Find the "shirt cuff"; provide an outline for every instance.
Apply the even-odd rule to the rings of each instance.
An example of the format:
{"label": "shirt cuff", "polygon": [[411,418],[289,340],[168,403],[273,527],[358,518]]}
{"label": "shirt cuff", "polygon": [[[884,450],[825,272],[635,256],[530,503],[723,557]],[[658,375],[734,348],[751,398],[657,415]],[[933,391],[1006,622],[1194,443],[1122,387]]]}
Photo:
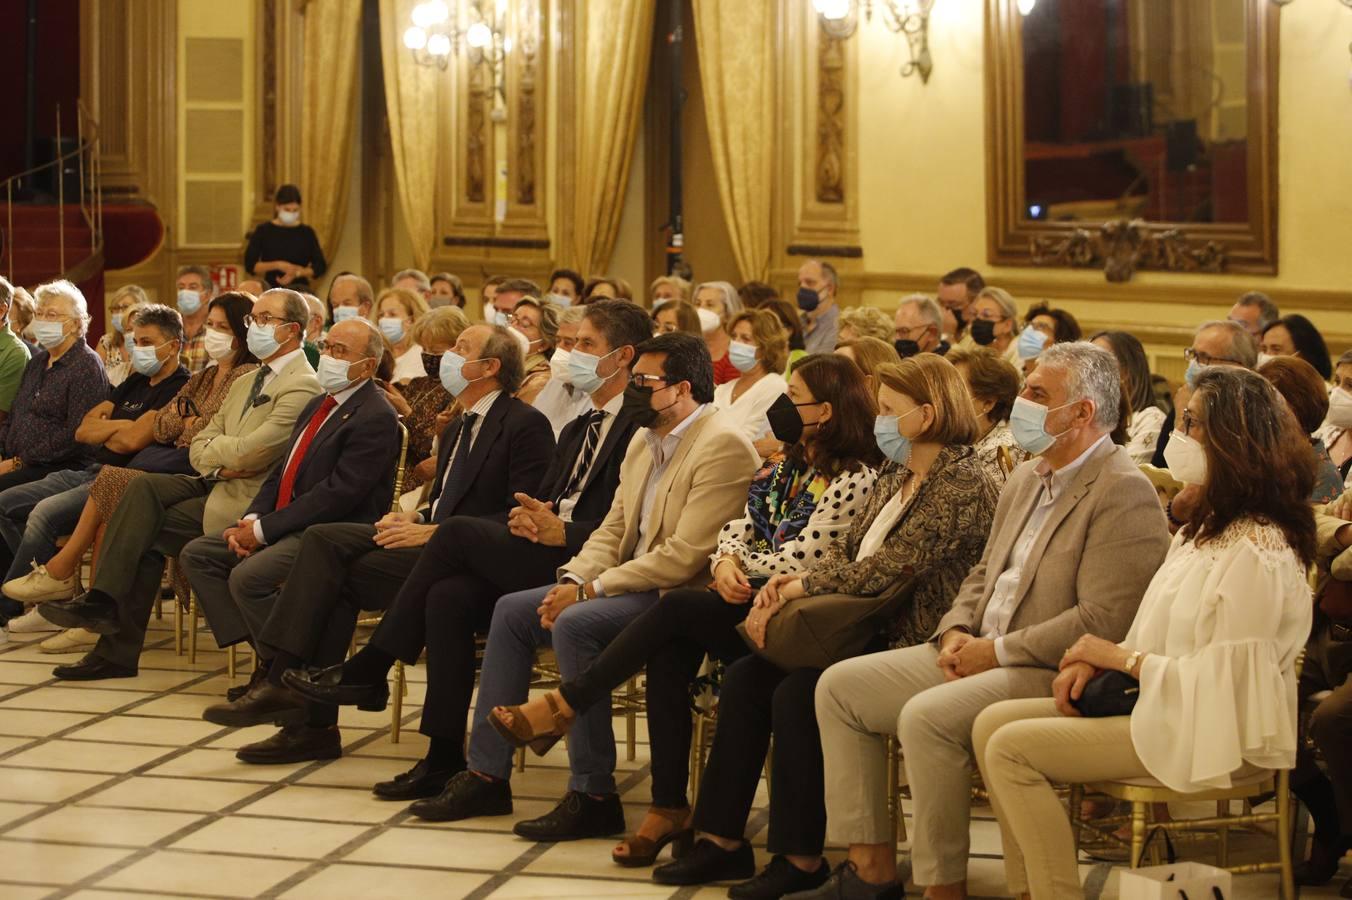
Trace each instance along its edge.
{"label": "shirt cuff", "polygon": [[598,576],[592,583],[592,594],[593,598],[598,598],[605,597],[606,595],[603,584]]}
{"label": "shirt cuff", "polygon": [[583,584],[583,579],[571,573],[564,573],[559,579],[560,582],[570,582],[579,586]]}
{"label": "shirt cuff", "polygon": [[266,545],[267,541],[261,525],[261,521],[254,517],[253,522],[253,533],[259,544]]}
{"label": "shirt cuff", "polygon": [[994,640],[994,651],[998,664],[1002,667],[1006,667],[1009,665],[1007,653],[1005,647],[1005,638],[1002,636]]}

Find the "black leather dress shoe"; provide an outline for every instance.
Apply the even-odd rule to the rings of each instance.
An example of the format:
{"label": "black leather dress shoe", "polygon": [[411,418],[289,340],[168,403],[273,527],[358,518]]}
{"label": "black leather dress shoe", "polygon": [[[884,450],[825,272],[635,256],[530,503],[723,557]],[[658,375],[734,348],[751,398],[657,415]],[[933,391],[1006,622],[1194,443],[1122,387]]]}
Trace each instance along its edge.
{"label": "black leather dress shoe", "polygon": [[454,821],[485,816],[510,815],[513,809],[510,783],[505,781],[487,781],[471,771],[462,771],[453,775],[443,791],[435,797],[416,801],[409,808],[410,814],[427,821]]}
{"label": "black leather dress shoe", "polygon": [[243,697],[232,702],[214,704],[206,708],[202,714],[203,719],[214,724],[233,727],[245,727],[269,723],[281,725],[298,724],[305,720],[307,708],[305,700],[290,690],[263,680],[250,689]]}
{"label": "black leather dress shoe", "polygon": [[309,700],[328,705],[350,705],[366,711],[383,711],[388,704],[389,686],[387,681],[370,684],[340,684],[343,666],[340,664],[312,673],[297,669],[288,669],[283,676],[283,683]]}
{"label": "black leather dress shoe", "polygon": [[69,600],[46,602],[38,605],[39,614],[49,621],[64,628],[82,628],[100,635],[116,634],[120,629],[118,608],[116,603],[103,599],[91,598],[88,593]]}
{"label": "black leather dress shoe", "polygon": [[232,702],[243,697],[256,685],[267,678],[267,665],[259,665],[253,671],[247,683],[228,688],[225,695],[227,702]]}
{"label": "black leather dress shoe", "polygon": [[78,663],[56,666],[53,670],[53,676],[59,679],[78,681],[89,681],[116,678],[126,678],[135,677],[138,673],[138,668],[121,666],[93,653],[87,653]]}
{"label": "black leather dress shoe", "polygon": [[656,883],[668,885],[694,885],[720,881],[743,881],[755,876],[755,861],[754,852],[750,844],[744,841],[737,849],[729,851],[706,839],[699,839],[690,852],[680,859],[654,869],[652,878]]}
{"label": "black leather dress shoe", "polygon": [[435,797],[442,793],[453,776],[463,770],[433,769],[426,758],[418,762],[413,768],[389,781],[377,783],[373,788],[373,793],[378,799],[409,802],[416,800]]}
{"label": "black leather dress shoe", "polygon": [[553,842],[622,835],[625,830],[624,812],[617,794],[612,794],[596,799],[583,792],[569,791],[550,813],[535,819],[519,821],[512,829],[517,836],[540,842]]}
{"label": "black leather dress shoe", "polygon": [[342,752],[340,731],[336,726],[318,727],[301,724],[286,726],[265,740],[244,746],[237,751],[236,758],[243,762],[253,764],[279,764],[340,758]]}
{"label": "black leather dress shoe", "polygon": [[785,856],[775,855],[765,869],[754,878],[732,886],[728,891],[728,896],[734,900],[778,900],[786,895],[818,888],[831,877],[831,869],[824,859],[820,861],[818,869],[812,872],[806,872],[793,865]]}

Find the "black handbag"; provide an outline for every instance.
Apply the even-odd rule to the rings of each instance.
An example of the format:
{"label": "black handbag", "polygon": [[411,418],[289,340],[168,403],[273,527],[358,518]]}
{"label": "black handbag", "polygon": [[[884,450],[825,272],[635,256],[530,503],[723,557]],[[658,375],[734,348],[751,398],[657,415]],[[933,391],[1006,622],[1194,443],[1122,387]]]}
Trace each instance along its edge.
{"label": "black handbag", "polygon": [[1071,700],[1072,705],[1086,718],[1114,717],[1130,715],[1139,696],[1139,682],[1124,672],[1110,671],[1099,674],[1086,684],[1078,700]]}

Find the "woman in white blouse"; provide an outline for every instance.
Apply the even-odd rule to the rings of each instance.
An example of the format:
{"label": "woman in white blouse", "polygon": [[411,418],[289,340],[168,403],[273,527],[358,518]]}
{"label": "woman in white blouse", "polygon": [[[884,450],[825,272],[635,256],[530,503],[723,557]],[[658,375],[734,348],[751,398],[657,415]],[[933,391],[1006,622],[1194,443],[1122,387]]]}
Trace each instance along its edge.
{"label": "woman in white blouse", "polygon": [[390,288],[381,292],[370,318],[390,343],[395,362],[395,367],[391,382],[397,385],[403,385],[426,374],[422,360],[423,348],[414,341],[412,333],[415,320],[429,309],[421,295],[405,288]]}
{"label": "woman in white blouse", "polygon": [[1166,412],[1156,405],[1148,362],[1143,346],[1135,336],[1123,331],[1102,331],[1090,338],[1092,343],[1113,353],[1118,362],[1124,389],[1131,405],[1131,412],[1127,425],[1127,439],[1126,448],[1133,461],[1139,464],[1149,464],[1154,455],[1159,436],[1167,417]]}
{"label": "woman in white blouse", "polygon": [[[1274,388],[1258,375],[1236,367],[1212,367],[1202,375],[1165,453],[1175,479],[1202,486],[1201,499],[1147,590],[1128,635],[1120,646],[1088,634],[1067,650],[1050,699],[1008,701],[991,706],[975,721],[974,748],[1002,830],[1008,888],[1037,900],[1080,896],[1080,880],[1070,825],[1052,784],[1150,778],[1180,793],[1228,787],[1265,769],[1290,768],[1295,762],[1297,708],[1294,663],[1311,630],[1312,604],[1306,573],[1315,551],[1315,523],[1307,500],[1313,485],[1308,441]],[[1076,706],[1087,683],[1107,672],[1122,672],[1139,681],[1138,700],[1129,716],[1081,718]]]}
{"label": "woman in white blouse", "polygon": [[691,726],[688,689],[706,655],[729,662],[749,652],[735,628],[746,616],[757,588],[776,575],[802,573],[845,533],[871,497],[880,455],[872,433],[875,407],[860,369],[843,357],[821,354],[803,360],[770,414],[774,435],[789,448],[784,458],[763,468],[753,479],[744,516],[724,525],[710,565],[710,589],[668,591],[653,608],[629,624],[580,677],[523,706],[494,709],[492,719],[500,730],[510,730],[513,722],[524,717],[539,737],[575,719],[575,711],[609,700],[611,691],[646,666],[648,719],[652,759],[653,806],[636,834],[614,850],[614,861],[625,866],[650,865],[663,847],[674,841],[688,842],[691,811],[686,797]]}
{"label": "woman in white blouse", "polygon": [[783,373],[787,365],[788,335],[777,316],[767,310],[753,309],[737,313],[728,324],[731,338],[727,357],[740,374],[736,379],[716,386],[714,394],[714,404],[726,413],[751,442],[758,442],[770,437],[764,446],[757,444],[764,458],[779,445],[773,445],[766,413],[772,404],[787,391]]}

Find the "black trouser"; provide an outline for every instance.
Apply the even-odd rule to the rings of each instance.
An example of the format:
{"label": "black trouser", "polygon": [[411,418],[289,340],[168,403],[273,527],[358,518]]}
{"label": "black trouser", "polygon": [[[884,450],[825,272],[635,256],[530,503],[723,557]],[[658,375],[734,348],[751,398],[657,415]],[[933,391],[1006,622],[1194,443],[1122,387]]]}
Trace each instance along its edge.
{"label": "black trouser", "polygon": [[498,597],[555,581],[558,568],[574,555],[568,548],[543,546],[511,535],[507,527],[492,520],[460,516],[444,520],[423,550],[371,639],[371,644],[408,664],[415,664],[423,649],[427,649],[427,692],[419,731],[431,737],[444,738],[454,747],[463,748],[475,677],[475,636],[488,630]]}
{"label": "black trouser", "polygon": [[702,781],[694,817],[695,829],[731,840],[742,840],[772,734],[775,744],[770,776],[770,812],[767,848],[772,854],[818,856],[824,845],[826,820],[822,750],[815,712],[814,692],[822,671],[803,668],[787,673],[754,654],[727,667],[722,685],[715,738]]}
{"label": "black trouser", "polygon": [[581,676],[560,686],[560,692],[574,710],[581,711],[608,698],[614,689],[647,666],[646,702],[651,756],[653,805],[677,809],[687,805],[688,766],[692,727],[689,688],[706,654],[727,663],[746,655],[748,648],[734,628],[747,616],[750,604],[729,604],[712,590],[684,589],[666,593],[651,608],[628,625]]}
{"label": "black trouser", "polygon": [[1309,734],[1324,761],[1328,776],[1320,769],[1314,753],[1303,740],[1299,744],[1296,767],[1291,775],[1292,789],[1314,814],[1317,837],[1330,842],[1339,836],[1352,841],[1352,641],[1335,641],[1329,622],[1321,614],[1306,647],[1306,658],[1300,680],[1298,694],[1302,701],[1315,693],[1330,690],[1333,694],[1321,702],[1310,717]]}

